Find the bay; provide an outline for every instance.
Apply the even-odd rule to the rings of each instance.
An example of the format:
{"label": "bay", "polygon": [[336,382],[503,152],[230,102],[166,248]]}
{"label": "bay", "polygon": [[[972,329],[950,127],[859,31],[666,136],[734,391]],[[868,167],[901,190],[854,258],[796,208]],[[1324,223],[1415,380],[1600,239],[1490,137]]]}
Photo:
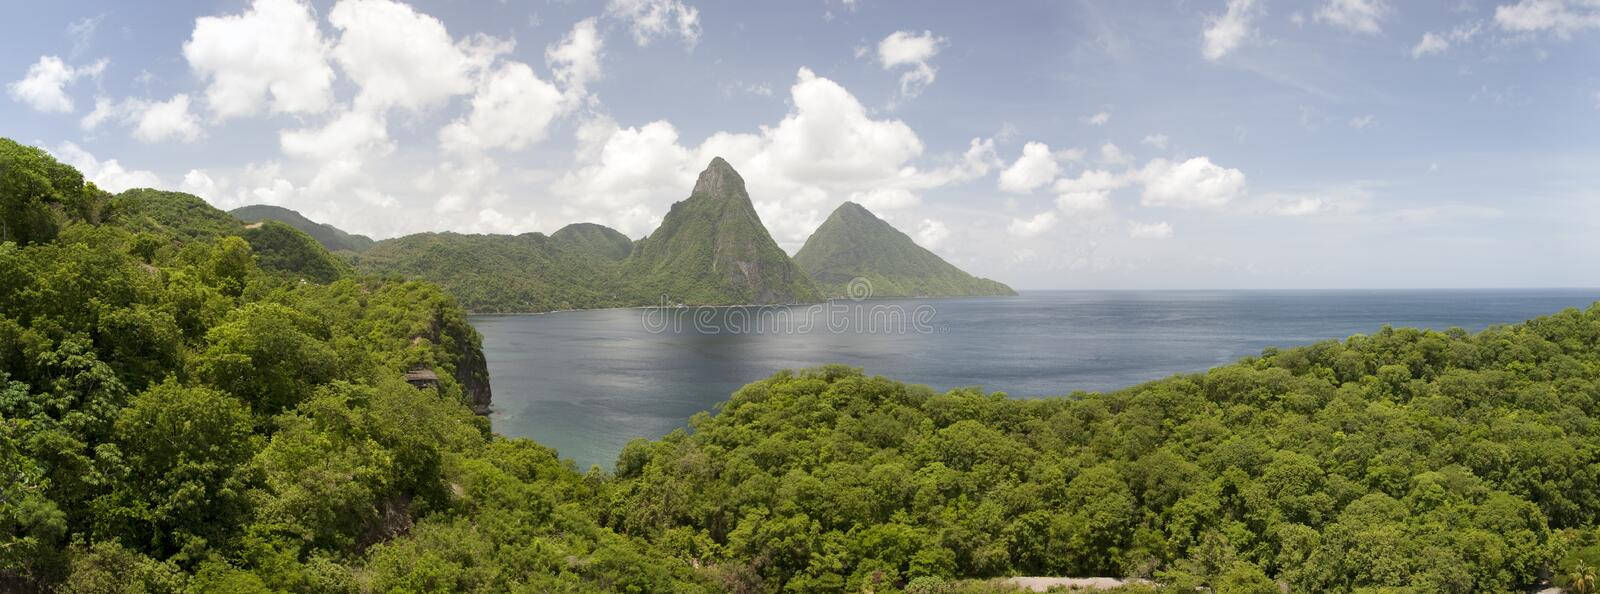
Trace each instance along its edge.
{"label": "bay", "polygon": [[501,435],[532,438],[584,467],[610,468],[622,446],[633,437],[657,438],[683,426],[697,412],[710,411],[739,387],[780,370],[843,362],[868,372],[943,390],[970,385],[1025,398],[1117,389],[1179,373],[1202,371],[1272,347],[1289,347],[1379,330],[1383,325],[1480,330],[1492,324],[1514,323],[1570,307],[1586,307],[1600,297],[1595,289],[1465,289],[1459,290],[1309,291],[1028,291],[1017,297],[889,301],[835,302],[815,306],[588,310],[534,315],[472,316],[471,321],[483,336],[494,395],[493,427]]}

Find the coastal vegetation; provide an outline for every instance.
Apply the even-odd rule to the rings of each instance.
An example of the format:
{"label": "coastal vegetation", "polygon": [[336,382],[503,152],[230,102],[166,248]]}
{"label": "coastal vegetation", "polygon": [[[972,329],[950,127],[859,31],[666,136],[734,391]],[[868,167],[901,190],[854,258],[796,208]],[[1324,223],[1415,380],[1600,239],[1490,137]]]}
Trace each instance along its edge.
{"label": "coastal vegetation", "polygon": [[[319,243],[288,225],[249,226],[189,195],[140,189],[110,196],[38,149],[0,140],[0,531],[0,590],[84,592],[723,592],[984,592],[1011,588],[996,578],[1020,575],[1125,576],[1151,580],[1126,591],[1305,592],[1510,592],[1553,574],[1558,585],[1593,584],[1600,548],[1600,304],[1475,333],[1391,328],[1296,348],[1272,349],[1231,364],[1109,392],[1025,400],[969,388],[940,392],[838,366],[781,372],[740,389],[726,402],[661,439],[632,441],[611,468],[581,472],[546,446],[495,435],[480,411],[489,396],[479,341],[458,301],[436,285],[342,267]],[[579,238],[528,237],[530,245],[625,268],[617,238],[590,229]],[[421,368],[437,379],[407,384],[407,372]]]}

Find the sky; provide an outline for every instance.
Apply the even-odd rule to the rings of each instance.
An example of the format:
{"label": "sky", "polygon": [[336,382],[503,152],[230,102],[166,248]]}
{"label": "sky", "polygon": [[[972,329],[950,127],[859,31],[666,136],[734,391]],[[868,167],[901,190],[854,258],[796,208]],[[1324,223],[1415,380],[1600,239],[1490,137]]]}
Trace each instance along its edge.
{"label": "sky", "polygon": [[646,237],[714,155],[724,157],[744,176],[758,212],[778,243],[792,254],[840,202],[857,201],[959,267],[1022,288],[1257,288],[1600,287],[1600,0],[1233,0],[972,2],[625,0],[596,1],[201,0],[133,5],[116,1],[31,3],[0,24],[0,135],[46,149],[106,190],[153,187],[191,192],[224,209],[265,202],[377,239],[418,232],[549,233],[571,222],[602,222],[635,238]]}

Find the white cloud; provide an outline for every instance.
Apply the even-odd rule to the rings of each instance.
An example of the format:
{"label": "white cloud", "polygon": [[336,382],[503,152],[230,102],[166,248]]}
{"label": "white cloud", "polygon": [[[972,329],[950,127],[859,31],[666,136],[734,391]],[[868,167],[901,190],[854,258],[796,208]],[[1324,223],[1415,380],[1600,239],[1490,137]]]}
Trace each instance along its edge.
{"label": "white cloud", "polygon": [[1059,171],[1059,167],[1048,145],[1038,142],[1029,142],[1024,145],[1021,156],[1009,167],[1000,173],[998,181],[999,188],[1005,191],[1015,193],[1029,193],[1054,179]]}
{"label": "white cloud", "polygon": [[94,183],[102,189],[113,193],[136,187],[163,187],[161,180],[155,173],[145,170],[127,170],[115,159],[100,161],[88,152],[72,142],[64,142],[52,152],[61,161],[78,169],[85,179]]}
{"label": "white cloud", "polygon": [[69,66],[56,56],[46,55],[30,66],[23,78],[7,84],[7,91],[13,99],[26,104],[33,109],[42,112],[71,113],[74,109],[74,102],[65,92],[65,87],[76,80],[87,77],[92,78],[100,76],[109,63],[103,58],[88,65],[77,67]]}
{"label": "white cloud", "polygon": [[1217,166],[1205,157],[1195,157],[1180,163],[1173,163],[1163,159],[1152,160],[1138,174],[1144,186],[1141,204],[1145,206],[1166,206],[1182,208],[1218,208],[1244,195],[1246,191],[1246,177],[1241,171]]}
{"label": "white cloud", "polygon": [[1059,194],[1055,201],[1056,208],[1064,212],[1074,214],[1094,213],[1104,211],[1109,208],[1109,201],[1106,191],[1084,191],[1080,192],[1066,192]]}
{"label": "white cloud", "polygon": [[1100,161],[1105,164],[1118,165],[1126,164],[1132,162],[1132,156],[1128,154],[1112,143],[1106,143],[1100,147]]}
{"label": "white cloud", "polygon": [[697,45],[701,32],[698,9],[685,4],[680,0],[611,0],[606,9],[606,16],[622,19],[627,22],[637,45],[648,46],[654,38],[674,34],[682,38],[688,47]]}
{"label": "white cloud", "polygon": [[130,115],[134,124],[133,137],[146,142],[158,142],[169,139],[176,139],[186,142],[191,142],[203,135],[199,120],[190,110],[190,100],[186,94],[178,94],[163,102],[137,102]]}
{"label": "white cloud", "polygon": [[1091,125],[1100,126],[1109,122],[1111,115],[1109,111],[1101,111],[1089,116],[1083,117],[1083,122]]}
{"label": "white cloud", "polygon": [[578,22],[561,42],[546,48],[546,61],[553,71],[555,80],[565,88],[567,101],[572,107],[586,95],[588,84],[600,77],[603,44],[603,40],[598,32],[595,19],[589,18]]}
{"label": "white cloud", "polygon": [[1374,34],[1381,32],[1381,22],[1392,10],[1386,0],[1328,0],[1325,5],[1315,13],[1314,17],[1317,21],[1326,23],[1359,33]]}
{"label": "white cloud", "polygon": [[1170,140],[1168,136],[1164,134],[1152,134],[1144,137],[1142,143],[1153,147],[1159,150],[1165,150],[1170,145]]}
{"label": "white cloud", "polygon": [[1348,123],[1349,126],[1356,129],[1364,129],[1372,125],[1376,122],[1375,116],[1370,114],[1356,116],[1351,118]]}
{"label": "white cloud", "polygon": [[1495,22],[1502,29],[1514,32],[1528,32],[1551,31],[1564,38],[1575,32],[1589,28],[1600,28],[1600,3],[1593,0],[1521,0],[1514,4],[1496,6]]}
{"label": "white cloud", "polygon": [[901,188],[881,188],[860,192],[855,192],[850,194],[849,200],[860,204],[875,213],[898,210],[919,205],[921,201],[919,197],[908,190]]}
{"label": "white cloud", "polygon": [[913,97],[917,95],[935,80],[937,71],[930,63],[946,42],[944,38],[936,36],[929,31],[924,31],[921,35],[908,31],[895,31],[879,42],[877,49],[878,60],[885,70],[905,66],[910,67],[900,77],[900,92],[903,97]]}
{"label": "white cloud", "polygon": [[384,117],[373,112],[361,110],[347,110],[335,115],[327,124],[319,128],[285,129],[280,134],[280,145],[284,153],[293,156],[324,161],[344,159],[363,154],[388,154],[395,146],[389,141]]}
{"label": "white cloud", "polygon": [[617,228],[629,236],[638,237],[652,230],[669,201],[685,197],[696,172],[690,169],[690,151],[678,144],[677,129],[667,121],[655,121],[639,127],[621,128],[607,118],[584,123],[578,131],[579,166],[566,173],[553,187],[556,192],[574,198],[582,205],[589,206],[583,214]]}
{"label": "white cloud", "polygon": [[949,230],[943,222],[933,219],[923,219],[919,224],[914,236],[918,245],[931,250],[935,249],[943,243],[949,236]]}
{"label": "white cloud", "polygon": [[1452,46],[1464,43],[1477,36],[1482,30],[1482,22],[1472,22],[1457,27],[1447,32],[1441,33],[1427,32],[1412,49],[1411,54],[1414,59],[1419,59],[1424,56],[1442,53],[1449,50]]}
{"label": "white cloud", "polygon": [[331,107],[334,72],[327,60],[328,47],[309,5],[297,0],[255,0],[243,14],[197,18],[190,39],[183,45],[183,54],[191,69],[206,82],[206,102],[216,120],[258,113],[265,103],[272,113],[320,113]]}
{"label": "white cloud", "polygon": [[1412,48],[1412,58],[1420,58],[1427,55],[1441,53],[1450,48],[1450,42],[1441,35],[1431,32],[1426,32],[1416,45]]}
{"label": "white cloud", "polygon": [[396,107],[417,111],[437,106],[450,97],[474,91],[474,75],[486,69],[495,57],[511,51],[512,43],[479,34],[455,43],[439,19],[417,12],[408,5],[386,0],[341,0],[328,15],[328,20],[342,33],[332,54],[344,71],[360,87],[354,103],[360,110],[380,110]]}
{"label": "white cloud", "polygon": [[470,114],[451,123],[439,131],[439,139],[442,147],[451,152],[473,152],[493,148],[519,149],[545,138],[548,126],[563,109],[563,95],[555,86],[537,77],[529,66],[520,62],[507,62],[488,75],[472,100]]}
{"label": "white cloud", "polygon": [[1173,236],[1174,230],[1172,226],[1166,222],[1144,223],[1129,221],[1129,237],[1136,239],[1165,239]]}
{"label": "white cloud", "polygon": [[1046,211],[1025,219],[1013,219],[1008,226],[1008,230],[1012,235],[1023,238],[1035,237],[1054,228],[1058,221],[1058,215],[1053,211]]}
{"label": "white cloud", "polygon": [[1132,181],[1132,176],[1115,174],[1109,171],[1096,169],[1083,171],[1077,178],[1064,178],[1057,181],[1054,186],[1055,191],[1059,193],[1104,192],[1120,188],[1125,186]]}
{"label": "white cloud", "polygon": [[1259,11],[1256,0],[1228,0],[1225,13],[1211,18],[1209,24],[1203,33],[1202,53],[1208,60],[1217,60],[1233,50],[1255,34],[1251,23]]}

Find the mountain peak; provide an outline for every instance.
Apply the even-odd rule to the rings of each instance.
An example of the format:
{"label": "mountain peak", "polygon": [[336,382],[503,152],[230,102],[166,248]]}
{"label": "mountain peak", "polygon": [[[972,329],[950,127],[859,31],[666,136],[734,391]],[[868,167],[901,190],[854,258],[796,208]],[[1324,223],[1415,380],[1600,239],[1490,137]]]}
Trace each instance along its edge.
{"label": "mountain peak", "polygon": [[972,276],[918,245],[909,237],[859,204],[847,201],[840,205],[806,242],[793,259],[829,296],[854,296],[852,285],[864,279],[873,297],[987,296],[1016,294],[1009,287],[997,282]]}
{"label": "mountain peak", "polygon": [[738,173],[727,161],[720,157],[714,157],[707,166],[700,174],[692,194],[701,194],[724,195],[730,193],[742,195],[748,200],[743,179]]}

